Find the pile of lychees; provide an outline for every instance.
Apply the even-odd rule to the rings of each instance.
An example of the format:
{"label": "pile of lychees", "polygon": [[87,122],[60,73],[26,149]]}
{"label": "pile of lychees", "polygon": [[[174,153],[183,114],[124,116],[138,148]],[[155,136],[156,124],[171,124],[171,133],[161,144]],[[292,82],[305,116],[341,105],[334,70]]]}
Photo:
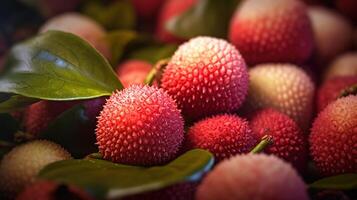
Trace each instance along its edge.
{"label": "pile of lychees", "polygon": [[[69,199],[92,199],[89,195],[74,187],[65,187],[56,183],[36,180],[36,175],[45,165],[61,160],[82,157],[94,152],[97,146],[103,159],[116,163],[148,167],[166,164],[189,150],[197,148],[208,150],[214,155],[215,166],[199,183],[180,183],[164,189],[130,197],[134,199],[262,200],[306,200],[311,198],[304,178],[310,175],[309,163],[314,166],[318,176],[325,177],[348,173],[357,173],[357,52],[347,52],[353,48],[353,25],[337,11],[321,6],[306,6],[304,2],[299,0],[247,0],[240,3],[231,20],[226,40],[208,36],[198,36],[187,40],[174,35],[165,29],[165,22],[195,6],[197,0],[132,0],[139,17],[149,18],[160,9],[157,25],[154,34],[156,39],[164,43],[177,43],[179,47],[161,70],[162,74],[154,80],[152,86],[143,84],[154,65],[142,60],[127,60],[120,63],[116,69],[117,74],[125,88],[112,94],[109,98],[65,102],[49,101],[40,101],[28,107],[24,114],[12,113],[14,117],[21,118],[25,130],[34,138],[45,129],[62,113],[80,103],[84,105],[91,127],[82,127],[75,139],[82,145],[75,148],[76,155],[72,155],[55,143],[45,140],[34,140],[13,148],[2,160],[0,166],[0,197],[21,199],[53,199],[62,189]],[[102,40],[105,30],[91,19],[76,13],[65,13],[50,19],[39,31],[59,30],[73,33],[83,38],[106,57],[110,59],[110,47]],[[258,154],[251,152],[267,135],[271,142]],[[337,1],[338,8],[354,19],[344,2],[350,1]]]}

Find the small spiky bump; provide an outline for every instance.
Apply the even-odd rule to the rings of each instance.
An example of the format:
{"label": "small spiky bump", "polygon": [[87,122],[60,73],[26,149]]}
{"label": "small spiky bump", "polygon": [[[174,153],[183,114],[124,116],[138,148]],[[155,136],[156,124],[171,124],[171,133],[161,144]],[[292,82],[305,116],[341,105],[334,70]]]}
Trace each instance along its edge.
{"label": "small spiky bump", "polygon": [[239,6],[231,22],[229,34],[229,39],[240,51],[248,64],[253,65],[262,63],[273,62],[301,63],[307,60],[312,52],[314,45],[312,28],[307,13],[305,6],[297,0],[276,0],[272,1],[266,0],[250,0],[248,1],[243,1],[241,6]]}
{"label": "small spiky bump", "polygon": [[246,64],[238,51],[230,44],[223,40],[210,37],[196,37],[179,47],[168,64],[163,74],[161,85],[163,89],[167,91],[176,101],[184,116],[189,119],[197,119],[214,114],[231,112],[236,110],[240,107],[246,96],[248,88],[248,76]]}
{"label": "small spiky bump", "polygon": [[5,156],[1,162],[0,169],[0,193],[6,197],[13,197],[19,192],[27,185],[34,181],[37,174],[43,167],[49,164],[54,162],[71,158],[71,156],[68,152],[58,145],[52,142],[47,141],[43,140],[36,140],[31,142],[26,143],[14,148]]}
{"label": "small spiky bump", "polygon": [[98,119],[97,127],[96,131],[99,148],[105,159],[120,163],[126,164],[147,166],[163,164],[173,159],[179,148],[183,140],[183,120],[175,103],[168,94],[161,89],[153,87],[138,85],[133,85],[128,88],[113,94],[106,103]]}
{"label": "small spiky bump", "polygon": [[305,168],[307,163],[308,149],[307,145],[308,143],[307,139],[300,128],[295,121],[289,118],[288,116],[273,109],[264,109],[254,114],[254,115],[250,121],[250,126],[253,132],[261,138],[265,135],[269,135],[273,137],[273,143],[264,150],[264,152],[275,155],[291,163],[294,167],[300,171],[303,171]]}
{"label": "small spiky bump", "polygon": [[323,110],[327,105],[338,98],[344,90],[349,88],[350,87],[355,84],[357,84],[357,75],[355,76],[348,76],[336,77],[326,81],[320,88],[317,93],[317,111],[319,112]]}
{"label": "small spiky bump", "polygon": [[357,134],[357,96],[351,95],[340,99],[328,105],[318,116],[314,121],[309,140],[310,142],[310,151],[314,162],[319,172],[323,175],[328,176],[346,173],[357,173],[357,158],[356,154]]}
{"label": "small spiky bump", "polygon": [[213,153],[216,160],[220,161],[238,154],[247,153],[251,151],[257,143],[259,141],[257,139],[249,127],[248,123],[246,120],[234,115],[222,114],[224,115],[219,115],[209,118],[200,121],[195,124],[189,129],[186,140],[187,144],[186,143],[187,148],[198,148],[205,149]]}
{"label": "small spiky bump", "polygon": [[152,67],[153,66],[149,63],[144,61],[138,60],[129,60],[119,65],[116,70],[118,77],[125,88],[126,87],[127,87],[134,84],[143,84]]}
{"label": "small spiky bump", "polygon": [[249,74],[250,75],[249,92],[244,109],[246,112],[250,113],[265,108],[273,108],[287,115],[297,122],[300,127],[305,131],[310,125],[310,121],[312,113],[312,109],[315,87],[310,78],[305,72],[294,65],[288,64],[262,64],[250,69]]}
{"label": "small spiky bump", "polygon": [[196,200],[215,200],[219,199],[230,200],[285,200],[309,200],[305,184],[298,174],[289,164],[278,158],[272,155],[258,154],[247,154],[233,157],[220,163],[205,177],[196,194]]}

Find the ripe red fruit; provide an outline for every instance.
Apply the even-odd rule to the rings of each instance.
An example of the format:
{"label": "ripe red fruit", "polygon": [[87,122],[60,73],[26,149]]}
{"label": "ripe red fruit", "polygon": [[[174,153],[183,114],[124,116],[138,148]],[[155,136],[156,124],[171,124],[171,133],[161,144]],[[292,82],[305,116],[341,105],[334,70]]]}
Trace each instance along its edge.
{"label": "ripe red fruit", "polygon": [[310,152],[317,169],[323,176],[330,176],[345,173],[356,173],[357,171],[356,149],[357,139],[357,133],[356,129],[357,125],[357,96],[351,95],[340,99],[328,105],[316,118],[312,128],[309,140],[310,142]]}
{"label": "ripe red fruit", "polygon": [[244,101],[248,88],[248,77],[247,68],[245,62],[238,51],[230,44],[223,40],[210,37],[197,37],[181,45],[175,53],[168,64],[163,74],[161,82],[161,87],[169,93],[176,101],[184,116],[188,119],[199,119],[203,117],[219,113],[223,113],[232,112],[238,109]]}
{"label": "ripe red fruit", "polygon": [[229,158],[235,155],[250,152],[258,142],[258,140],[249,127],[248,123],[246,120],[234,115],[222,114],[224,115],[219,115],[199,121],[190,128],[186,137],[186,147],[191,149],[198,148],[207,150],[214,154],[215,160],[220,161],[224,159]]}
{"label": "ripe red fruit", "polygon": [[125,88],[133,84],[143,84],[146,77],[150,71],[152,67],[150,63],[144,61],[138,60],[129,60],[119,65],[116,70],[118,77]]}
{"label": "ripe red fruit", "polygon": [[17,200],[52,200],[61,199],[82,200],[92,200],[93,198],[91,197],[86,193],[80,189],[73,186],[60,185],[57,183],[49,181],[39,181],[25,188],[26,189],[22,192],[20,194],[16,199]]}
{"label": "ripe red fruit", "polygon": [[269,135],[273,137],[273,144],[267,147],[264,152],[275,155],[291,163],[294,167],[300,171],[304,170],[307,164],[308,149],[307,145],[308,143],[307,139],[300,128],[296,123],[296,122],[284,114],[272,109],[264,109],[254,114],[254,115],[250,121],[250,126],[253,132],[261,138],[265,135]]}
{"label": "ripe red fruit", "polygon": [[166,28],[166,23],[175,17],[178,16],[186,11],[196,4],[197,0],[167,0],[164,4],[159,14],[157,27],[156,28],[156,37],[159,41],[164,42],[176,43],[180,43],[184,41],[184,39],[182,39],[177,36],[175,36],[169,32]]}
{"label": "ripe red fruit", "polygon": [[243,1],[237,10],[231,21],[229,33],[229,39],[241,52],[246,61],[249,65],[253,65],[262,63],[273,62],[301,63],[307,60],[311,55],[314,45],[312,29],[307,13],[306,9],[303,3],[297,0],[276,0],[272,1],[250,0],[248,1]]}
{"label": "ripe red fruit", "polygon": [[333,78],[326,81],[320,88],[317,93],[317,108],[318,112],[322,111],[328,104],[334,101],[340,96],[343,91],[344,90],[350,87],[355,84],[357,84],[357,75],[355,76],[342,76]]}
{"label": "ripe red fruit", "polygon": [[154,87],[133,85],[128,88],[113,94],[107,102],[99,116],[96,130],[98,147],[105,159],[124,164],[149,166],[163,164],[173,159],[178,151],[183,139],[183,120],[175,103],[170,96],[161,89]]}

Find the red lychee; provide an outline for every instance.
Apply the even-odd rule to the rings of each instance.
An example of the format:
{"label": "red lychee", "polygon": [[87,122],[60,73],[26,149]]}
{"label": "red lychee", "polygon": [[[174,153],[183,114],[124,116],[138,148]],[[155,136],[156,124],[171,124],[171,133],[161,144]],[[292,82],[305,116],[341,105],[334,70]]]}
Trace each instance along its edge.
{"label": "red lychee", "polygon": [[147,19],[151,19],[155,16],[156,16],[160,9],[162,5],[166,0],[131,0],[137,15],[142,19],[147,20]]}
{"label": "red lychee", "polygon": [[357,173],[357,158],[356,154],[357,134],[357,96],[351,95],[340,99],[328,105],[318,116],[314,121],[309,140],[310,142],[310,152],[317,169],[323,176],[330,176],[345,173]]}
{"label": "red lychee", "polygon": [[328,79],[339,76],[357,76],[357,52],[349,52],[338,57],[332,62],[326,71],[325,75],[325,79]]}
{"label": "red lychee", "polygon": [[86,193],[82,190],[78,188],[73,186],[61,185],[57,183],[49,181],[39,181],[25,188],[16,199],[17,200],[56,200],[60,199],[77,200],[92,200],[93,198],[91,197]]}
{"label": "red lychee", "polygon": [[289,164],[278,158],[272,155],[256,154],[248,154],[246,155],[240,155],[233,157],[218,164],[204,179],[202,183],[198,188],[196,195],[196,200],[215,200],[219,199],[230,200],[285,200],[308,200],[309,198],[307,193],[306,186],[302,179],[294,169]]}
{"label": "red lychee", "polygon": [[156,29],[156,37],[159,41],[164,42],[176,43],[180,43],[184,41],[184,39],[182,39],[177,36],[175,36],[166,29],[166,24],[172,19],[177,16],[178,16],[186,11],[196,4],[197,0],[166,0],[159,14],[158,21]]}
{"label": "red lychee", "polygon": [[133,84],[143,84],[145,79],[153,66],[149,63],[144,61],[138,60],[129,60],[119,65],[116,70],[118,77],[125,88]]}
{"label": "red lychee", "polygon": [[248,123],[246,120],[234,115],[222,114],[224,115],[219,115],[199,121],[190,128],[186,137],[186,147],[191,149],[195,148],[199,148],[207,150],[214,154],[215,160],[220,161],[224,159],[229,158],[235,155],[250,152],[258,142],[258,139],[253,133],[249,127]]}
{"label": "red lychee", "polygon": [[163,74],[161,82],[162,88],[168,92],[176,101],[184,116],[188,119],[199,119],[203,117],[219,113],[233,112],[239,108],[243,102],[246,96],[248,88],[248,77],[247,68],[245,62],[238,51],[230,44],[223,40],[210,37],[196,37],[181,45],[175,53],[168,64]]}
{"label": "red lychee", "polygon": [[349,88],[350,87],[355,84],[357,84],[357,75],[355,76],[342,76],[333,78],[328,80],[321,86],[317,92],[317,111],[319,112],[323,110],[328,104],[336,100],[341,94],[344,90]]}
{"label": "red lychee", "polygon": [[133,85],[121,91],[114,93],[107,102],[99,116],[96,130],[98,147],[105,159],[124,164],[148,166],[163,164],[173,159],[178,151],[183,139],[183,120],[175,103],[170,96],[161,89],[153,87],[138,85]]}
{"label": "red lychee", "polygon": [[264,0],[251,0],[247,1],[243,1],[237,10],[231,21],[229,33],[229,40],[239,49],[247,63],[251,65],[270,62],[278,62],[301,63],[307,60],[310,56],[314,47],[313,34],[309,18],[308,17],[306,8],[303,3],[297,0],[276,0],[272,1]]}
{"label": "red lychee", "polygon": [[296,122],[286,115],[277,111],[273,109],[266,109],[256,112],[250,121],[250,126],[255,134],[257,134],[260,139],[265,135],[269,135],[273,137],[273,144],[267,147],[264,152],[275,155],[291,163],[294,167],[300,171],[303,171],[307,165],[308,147],[307,148],[308,143],[307,139],[300,128],[296,123]]}

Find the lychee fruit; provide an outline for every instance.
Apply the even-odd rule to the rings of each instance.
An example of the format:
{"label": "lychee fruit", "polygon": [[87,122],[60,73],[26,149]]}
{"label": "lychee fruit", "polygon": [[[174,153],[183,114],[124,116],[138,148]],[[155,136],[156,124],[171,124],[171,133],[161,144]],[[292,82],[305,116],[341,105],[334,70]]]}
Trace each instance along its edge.
{"label": "lychee fruit", "polygon": [[43,33],[49,30],[55,30],[67,32],[74,34],[80,37],[85,40],[100,52],[104,56],[109,59],[111,56],[109,45],[105,40],[106,33],[102,26],[90,18],[80,14],[76,13],[64,13],[48,20],[40,29],[39,33]]}
{"label": "lychee fruit", "polygon": [[12,198],[20,192],[26,186],[35,181],[37,173],[44,167],[49,164],[58,161],[62,160],[71,159],[71,156],[68,152],[58,145],[52,142],[44,140],[36,140],[21,145],[16,147],[3,157],[0,166],[0,193],[6,198]]}
{"label": "lychee fruit", "polygon": [[186,118],[195,120],[203,117],[220,113],[232,112],[238,109],[243,102],[246,96],[248,88],[248,77],[247,68],[244,60],[234,46],[223,40],[210,37],[196,37],[181,45],[170,60],[163,74],[161,82],[161,87],[169,93],[176,101],[183,114]]}
{"label": "lychee fruit", "polygon": [[166,0],[163,5],[160,12],[158,17],[158,21],[155,34],[157,39],[162,42],[169,43],[181,43],[186,40],[184,40],[184,39],[174,35],[167,30],[166,25],[169,21],[173,19],[173,18],[182,14],[188,10],[196,4],[197,0]]}
{"label": "lychee fruit", "polygon": [[77,187],[60,184],[54,182],[41,180],[34,183],[28,186],[17,196],[16,200],[55,200],[59,199],[78,200],[91,200],[94,199],[82,190],[78,188]]}
{"label": "lychee fruit", "polygon": [[229,158],[235,155],[250,152],[258,142],[258,139],[253,133],[249,127],[248,122],[244,119],[232,114],[224,114],[220,115],[214,116],[213,117],[204,119],[194,124],[189,130],[186,137],[186,144],[187,148],[191,149],[198,148],[207,150],[213,153],[216,161],[220,161],[224,159]]}
{"label": "lychee fruit", "polygon": [[258,135],[259,138],[261,138],[265,135],[270,135],[273,139],[273,143],[263,151],[269,154],[272,154],[281,158],[292,164],[294,167],[300,171],[304,170],[307,164],[308,150],[308,142],[306,137],[296,122],[286,115],[277,111],[269,108],[256,112],[250,121],[250,126],[253,132]]}
{"label": "lychee fruit", "polygon": [[162,5],[166,0],[131,0],[132,3],[136,13],[139,17],[140,18],[145,20],[154,18],[152,17],[155,16],[156,16],[160,9]]}
{"label": "lychee fruit", "polygon": [[330,176],[345,173],[357,173],[356,147],[357,139],[357,96],[350,95],[339,99],[331,103],[318,115],[313,124],[309,140],[310,142],[310,152],[317,169],[323,176]]}
{"label": "lychee fruit", "polygon": [[309,16],[311,20],[315,38],[316,44],[317,63],[324,65],[337,56],[345,51],[351,46],[352,34],[352,28],[348,21],[340,15],[332,10],[322,7],[317,6],[313,6],[308,9]]}
{"label": "lychee fruit", "polygon": [[119,163],[133,165],[150,166],[163,164],[173,159],[178,151],[183,139],[184,124],[180,113],[173,99],[160,88],[138,85],[133,85],[119,92],[114,92],[105,105],[98,119],[96,133],[100,153],[108,160]]}
{"label": "lychee fruit", "polygon": [[242,2],[242,3],[237,9],[231,21],[229,32],[229,41],[238,48],[248,65],[253,65],[262,63],[273,62],[304,63],[310,56],[314,47],[313,33],[312,29],[305,5],[301,1],[295,0],[276,0],[272,1],[252,0]]}
{"label": "lychee fruit", "polygon": [[129,60],[123,63],[122,63],[118,66],[116,70],[118,77],[125,88],[126,87],[127,87],[134,84],[144,84],[144,82],[152,67],[153,66],[149,63],[144,61],[138,60]]}
{"label": "lychee fruit", "polygon": [[249,75],[250,79],[248,96],[243,109],[245,113],[249,113],[266,108],[272,108],[285,114],[297,122],[297,123],[304,131],[309,127],[312,114],[312,108],[314,100],[314,93],[315,87],[309,76],[301,69],[292,64],[262,64],[254,67],[249,70]]}
{"label": "lychee fruit", "polygon": [[202,183],[198,188],[196,195],[196,200],[214,200],[218,199],[233,200],[250,200],[254,199],[258,200],[308,200],[309,198],[307,193],[306,186],[302,179],[290,164],[272,155],[258,154],[248,154],[246,155],[240,155],[233,157],[218,164],[204,179]]}
{"label": "lychee fruit", "polygon": [[357,84],[357,75],[355,76],[342,76],[333,78],[328,80],[321,86],[317,92],[317,111],[319,112],[323,110],[328,104],[336,100],[341,94],[345,89],[347,89],[355,84]]}
{"label": "lychee fruit", "polygon": [[357,52],[351,52],[342,55],[336,58],[330,65],[326,71],[325,75],[325,79],[329,79],[334,77],[343,76],[356,76],[357,74]]}

